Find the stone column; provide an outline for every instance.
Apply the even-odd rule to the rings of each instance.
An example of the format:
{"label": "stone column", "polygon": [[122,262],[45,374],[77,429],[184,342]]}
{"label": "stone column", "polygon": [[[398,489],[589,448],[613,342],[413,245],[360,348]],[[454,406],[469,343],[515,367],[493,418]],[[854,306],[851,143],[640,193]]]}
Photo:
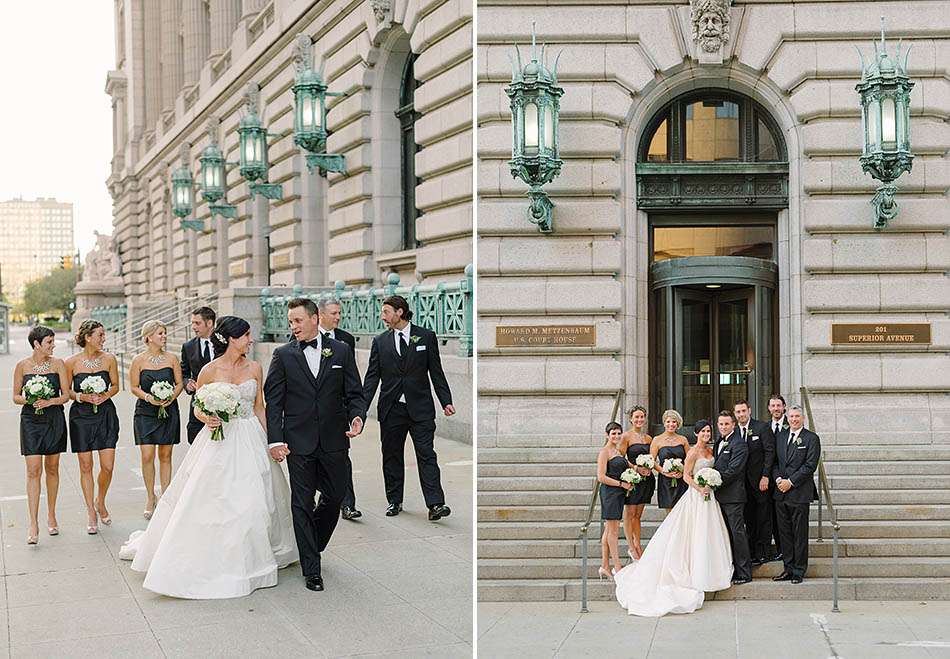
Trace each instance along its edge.
{"label": "stone column", "polygon": [[183,63],[184,85],[189,86],[198,83],[201,70],[210,50],[210,27],[204,0],[182,0],[183,48]]}
{"label": "stone column", "polygon": [[[131,7],[131,60],[127,68],[127,74],[131,88],[130,96],[132,115],[131,127],[132,125],[131,138],[136,143],[140,138],[146,124],[145,117],[144,30],[144,17],[143,0],[133,0]],[[133,162],[139,154],[133,152]]]}
{"label": "stone column", "polygon": [[162,108],[161,43],[161,3],[153,1],[144,2],[144,23],[145,95],[145,131],[153,130]]}
{"label": "stone column", "polygon": [[216,247],[217,269],[217,282],[218,290],[222,290],[227,288],[229,284],[229,219],[219,215],[217,218],[219,223],[216,228]]}
{"label": "stone column", "polygon": [[269,264],[269,255],[267,249],[267,237],[269,233],[269,200],[258,193],[250,203],[251,211],[251,286],[267,287]]}
{"label": "stone column", "polygon": [[183,85],[183,60],[181,36],[181,16],[182,0],[161,0],[161,9],[162,23],[161,30],[162,54],[161,58],[163,111],[173,110],[175,101]]}
{"label": "stone column", "polygon": [[230,46],[233,33],[236,28],[242,13],[242,5],[241,0],[210,0],[211,44],[210,56],[215,57],[227,50]]}
{"label": "stone column", "polygon": [[[299,283],[305,286],[320,286],[327,283],[327,257],[326,218],[323,201],[326,193],[326,180],[315,170],[312,174],[307,171],[306,166],[303,162],[299,170],[303,181],[301,232],[301,279]],[[298,156],[302,161],[304,157]]]}

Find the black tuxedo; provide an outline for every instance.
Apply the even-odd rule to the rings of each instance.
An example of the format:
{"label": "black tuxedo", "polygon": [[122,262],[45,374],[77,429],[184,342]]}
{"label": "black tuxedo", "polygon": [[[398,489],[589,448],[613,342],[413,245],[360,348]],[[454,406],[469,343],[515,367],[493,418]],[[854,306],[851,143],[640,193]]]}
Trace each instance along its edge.
{"label": "black tuxedo", "polygon": [[[300,344],[295,340],[277,348],[273,354],[264,387],[269,444],[286,443],[290,451],[287,458],[292,497],[292,514],[302,570],[305,576],[320,576],[320,553],[327,545],[339,518],[340,506],[345,493],[349,462],[348,454],[349,440],[346,436],[350,421],[357,416],[365,419],[365,407],[353,353],[345,343],[323,337],[318,372],[315,378]],[[318,489],[322,495],[315,509],[313,500]]]}
{"label": "black tuxedo", "polygon": [[[342,502],[342,506],[354,509],[356,508],[356,501],[352,473],[352,465],[348,455],[347,481],[344,496]],[[333,333],[333,338],[346,344],[353,352],[355,357],[355,349],[356,341],[353,335],[341,329],[327,330]],[[326,333],[321,326],[320,333]]]}
{"label": "black tuxedo", "polygon": [[[387,331],[373,338],[370,357],[363,387],[363,397],[368,405],[380,386],[377,414],[381,426],[383,470],[387,499],[390,504],[402,504],[405,472],[404,461],[404,448],[407,432],[411,435],[415,450],[423,494],[428,507],[445,504],[444,493],[441,486],[439,467],[433,445],[435,427],[435,407],[431,396],[430,380],[442,407],[452,404],[451,392],[442,368],[436,334],[429,329],[411,324],[407,353],[403,358],[396,350],[394,330]],[[399,402],[403,395],[406,402]]]}
{"label": "black tuxedo", "polygon": [[744,517],[744,509],[747,498],[746,491],[746,466],[748,458],[748,448],[737,430],[724,438],[718,436],[713,448],[715,460],[714,467],[721,474],[722,484],[716,491],[715,497],[720,506],[728,530],[732,550],[734,569],[734,579],[751,579],[751,561]]}
{"label": "black tuxedo", "polygon": [[[202,368],[213,359],[213,349],[209,346],[207,359],[201,353],[201,343],[197,336],[182,344],[180,362],[182,373],[183,383],[191,379],[197,381],[199,375]],[[189,394],[192,398],[187,426],[187,437],[190,445],[205,425],[194,416],[193,394]]]}
{"label": "black tuxedo", "polygon": [[[772,531],[772,514],[773,500],[769,490],[760,491],[759,484],[762,477],[768,477],[771,483],[771,473],[774,460],[775,440],[768,422],[750,419],[746,436],[746,444],[748,448],[748,459],[746,469],[746,484],[747,500],[745,510],[745,519],[752,557],[767,559]],[[741,432],[741,428],[737,428],[737,432]]]}
{"label": "black tuxedo", "polygon": [[776,440],[776,459],[773,469],[773,478],[790,480],[794,485],[786,494],[776,488],[774,493],[785,571],[802,579],[807,569],[808,555],[809,513],[810,504],[816,494],[814,475],[820,459],[820,440],[817,434],[802,427],[796,441],[792,441],[793,430],[783,431]]}
{"label": "black tuxedo", "polygon": [[[771,516],[772,536],[777,553],[781,554],[781,541],[778,528],[776,506],[776,502],[774,498],[775,488],[775,483],[770,470],[769,497],[771,512]],[[789,428],[787,418],[784,414],[780,421],[781,425],[778,433]],[[770,415],[767,421],[777,442],[778,434],[773,430],[775,421]]]}

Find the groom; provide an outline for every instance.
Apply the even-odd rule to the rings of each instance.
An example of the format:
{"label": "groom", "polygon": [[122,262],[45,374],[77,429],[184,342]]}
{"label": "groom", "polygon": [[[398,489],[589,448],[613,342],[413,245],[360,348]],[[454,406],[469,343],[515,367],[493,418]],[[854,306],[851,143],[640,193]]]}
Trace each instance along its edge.
{"label": "groom", "polygon": [[739,585],[751,582],[751,561],[744,516],[744,511],[746,500],[745,478],[748,455],[748,447],[739,434],[735,432],[736,419],[732,411],[724,410],[719,413],[717,421],[718,435],[714,448],[715,463],[714,468],[721,474],[722,484],[716,491],[715,497],[720,506],[727,528],[732,548],[734,571],[732,584]]}
{"label": "groom", "polygon": [[[303,574],[308,590],[324,591],[320,554],[326,547],[338,521],[349,475],[349,439],[360,434],[365,418],[365,406],[353,352],[345,343],[320,335],[318,307],[310,299],[296,298],[288,302],[288,321],[295,339],[274,350],[264,388],[269,448],[272,458],[279,462],[287,458],[290,477],[293,523]],[[314,506],[315,493],[319,490],[321,495],[318,505]]]}

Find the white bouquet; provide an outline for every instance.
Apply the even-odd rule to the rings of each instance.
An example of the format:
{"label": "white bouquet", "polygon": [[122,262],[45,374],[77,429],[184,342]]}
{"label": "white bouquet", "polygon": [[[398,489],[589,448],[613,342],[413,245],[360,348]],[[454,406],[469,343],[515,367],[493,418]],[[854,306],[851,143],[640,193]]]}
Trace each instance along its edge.
{"label": "white bouquet", "polygon": [[627,468],[621,475],[619,480],[629,483],[635,486],[639,484],[644,478],[643,476],[639,474],[636,470],[632,468]]}
{"label": "white bouquet", "polygon": [[[107,391],[108,388],[104,379],[100,376],[91,376],[84,379],[80,386],[81,393],[90,394],[102,394]],[[93,404],[93,411],[96,415],[98,412],[98,404]]]}
{"label": "white bouquet", "polygon": [[636,466],[653,471],[652,470],[655,468],[655,461],[652,455],[648,454],[642,454],[637,457],[635,462]]}
{"label": "white bouquet", "polygon": [[[238,412],[240,405],[240,396],[236,386],[229,383],[216,382],[203,385],[195,394],[195,406],[203,413],[217,418],[226,423]],[[211,436],[212,441],[222,441],[224,437],[222,426],[213,429]]]}
{"label": "white bouquet", "polygon": [[[175,389],[173,385],[166,381],[155,381],[150,389],[151,395],[158,401],[163,402],[172,398]],[[165,407],[159,407],[158,416],[159,419],[163,419],[168,417]]]}
{"label": "white bouquet", "polygon": [[[22,392],[25,397],[28,404],[32,406],[39,400],[49,400],[53,398],[56,393],[47,379],[41,376],[37,375],[32,377],[24,384]],[[44,409],[35,409],[35,415],[44,415]]]}
{"label": "white bouquet", "polygon": [[[668,458],[663,462],[662,469],[663,471],[680,475],[683,473],[683,461],[678,458]],[[674,488],[677,486],[678,480],[675,476],[671,478],[672,483],[671,483]]]}
{"label": "white bouquet", "polygon": [[[697,472],[695,480],[702,487],[708,487],[713,490],[716,489],[722,485],[722,480],[720,472],[715,469],[710,467],[706,467]],[[708,493],[704,498],[705,502],[710,500]]]}

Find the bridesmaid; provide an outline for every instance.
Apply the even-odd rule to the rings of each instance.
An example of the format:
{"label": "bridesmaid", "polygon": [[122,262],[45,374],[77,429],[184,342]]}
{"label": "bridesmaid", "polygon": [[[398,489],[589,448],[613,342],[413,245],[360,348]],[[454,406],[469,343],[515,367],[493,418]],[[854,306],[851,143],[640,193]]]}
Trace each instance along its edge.
{"label": "bridesmaid", "polygon": [[[112,521],[105,504],[106,495],[112,479],[115,460],[115,450],[119,433],[119,421],[114,403],[110,400],[118,391],[118,368],[116,358],[102,349],[105,341],[105,330],[100,322],[89,319],[80,325],[75,338],[76,345],[83,349],[66,360],[67,379],[73,384],[69,395],[73,400],[69,412],[69,432],[72,452],[78,454],[81,484],[88,515],[87,533],[91,535],[98,533],[98,520],[109,526]],[[101,376],[108,388],[101,394],[81,393],[82,381],[93,376]],[[95,483],[93,479],[93,450],[99,454],[98,496],[95,496]]]}
{"label": "bridesmaid", "polygon": [[[154,492],[156,448],[158,456],[161,493],[165,492],[171,480],[173,446],[180,442],[180,422],[178,398],[183,388],[183,380],[180,362],[165,350],[167,335],[166,326],[158,321],[149,321],[143,324],[141,334],[146,349],[132,360],[129,373],[130,389],[137,398],[133,420],[134,438],[141,451],[141,464],[147,499],[143,515],[146,520],[151,519],[157,500]],[[151,393],[152,386],[161,380],[175,387],[171,397],[163,401],[157,400]],[[160,409],[165,409],[166,418],[159,418]]]}
{"label": "bridesmaid", "polygon": [[[27,494],[30,523],[27,541],[28,545],[37,545],[39,536],[38,516],[41,488],[40,478],[45,469],[46,479],[48,515],[48,532],[51,537],[59,534],[56,512],[56,505],[59,482],[59,468],[60,454],[66,451],[67,435],[64,407],[70,395],[62,389],[63,383],[68,381],[64,361],[52,356],[55,346],[55,333],[45,326],[36,326],[29,332],[28,341],[33,350],[31,356],[17,363],[13,379],[13,403],[22,406],[20,420],[20,442],[21,454],[25,457],[27,476]],[[53,398],[46,400],[41,399],[30,405],[22,390],[25,383],[34,377],[46,379],[56,394]]]}
{"label": "bridesmaid", "polygon": [[[619,480],[620,475],[628,468],[622,436],[623,432],[621,424],[611,422],[606,425],[606,441],[598,455],[598,466],[597,479],[600,483],[601,517],[605,522],[603,535],[601,539],[602,555],[602,564],[598,571],[599,577],[608,579],[622,568],[619,556],[619,528],[623,513],[625,494],[632,488],[631,484]],[[610,557],[614,560],[614,570],[610,571]]]}
{"label": "bridesmaid", "polygon": [[638,560],[643,552],[641,545],[641,517],[646,504],[651,502],[656,486],[656,482],[652,471],[635,465],[637,457],[651,454],[651,437],[645,432],[647,413],[644,407],[637,405],[630,410],[629,417],[632,426],[622,437],[627,447],[626,454],[629,466],[635,468],[640,475],[646,478],[627,492],[624,509],[624,529],[628,544],[628,554],[632,560]]}
{"label": "bridesmaid", "polygon": [[[653,438],[650,451],[656,462],[654,469],[662,476],[658,479],[657,490],[658,506],[669,512],[688,488],[681,474],[677,475],[662,471],[662,464],[667,459],[679,458],[685,462],[686,454],[689,448],[688,440],[683,436],[677,433],[683,422],[681,415],[674,409],[664,411],[662,418],[665,431],[659,435]],[[672,486],[672,480],[675,476],[677,482],[676,486]]]}

